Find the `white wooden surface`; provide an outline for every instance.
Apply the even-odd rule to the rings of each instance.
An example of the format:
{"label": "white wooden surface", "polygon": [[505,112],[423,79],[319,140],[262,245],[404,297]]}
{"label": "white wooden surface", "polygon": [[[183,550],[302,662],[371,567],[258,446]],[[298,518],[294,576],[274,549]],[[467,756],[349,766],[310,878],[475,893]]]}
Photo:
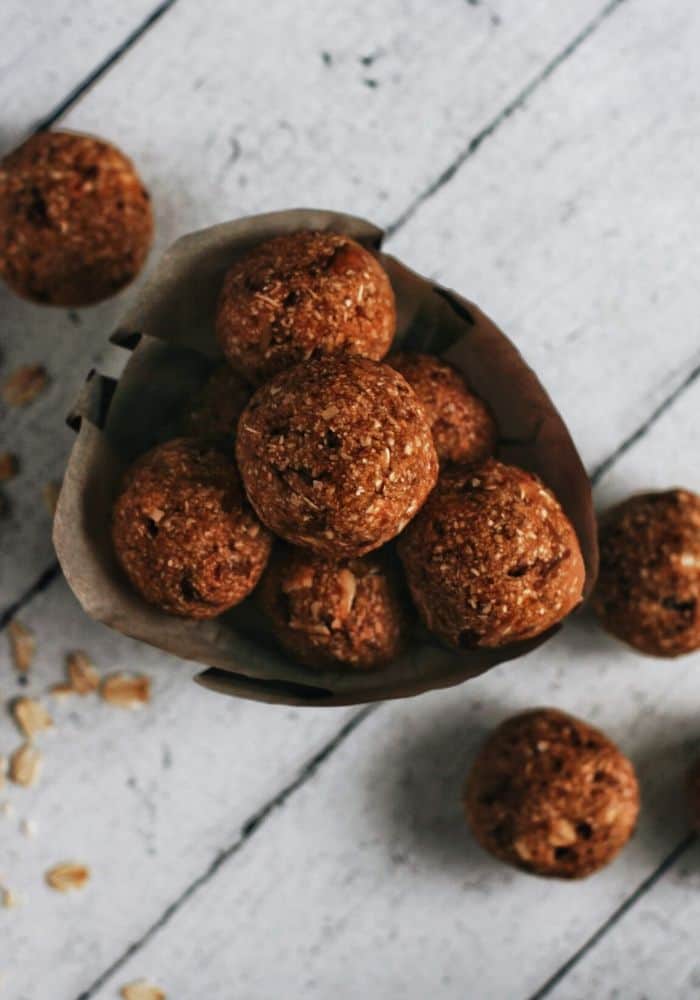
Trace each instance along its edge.
{"label": "white wooden surface", "polygon": [[[22,476],[6,487],[13,513],[0,524],[0,613],[16,601],[40,640],[32,692],[59,680],[64,652],[85,646],[103,671],[134,668],[154,678],[153,705],[134,715],[82,698],[54,707],[56,732],[41,740],[47,767],[37,788],[0,790],[16,816],[0,818],[0,873],[25,902],[19,909],[1,911],[3,996],[31,1000],[116,997],[120,984],[146,974],[163,985],[171,998],[426,997],[527,998],[576,958],[548,992],[557,997],[690,997],[698,994],[696,942],[684,931],[696,921],[697,848],[690,847],[668,871],[655,872],[685,836],[680,775],[699,742],[700,656],[669,663],[644,660],[578,621],[543,650],[459,689],[365,711],[298,711],[220,699],[190,684],[191,668],[86,621],[60,578],[32,593],[32,587],[52,563],[48,519],[37,496],[42,483],[59,475],[71,440],[61,418],[90,366],[119,370],[120,352],[105,347],[106,335],[128,298],[70,315],[31,307],[0,291],[0,373],[25,361],[44,360],[54,380],[48,393],[25,411],[1,412],[0,444],[21,453]],[[697,300],[697,49],[700,15],[691,0],[663,6],[647,0],[518,3],[514,0],[303,4],[178,0],[82,94],[61,122],[112,138],[134,157],[154,195],[160,250],[180,233],[235,215],[302,203],[348,209],[392,228],[388,249],[482,304],[517,341],[559,402],[591,471],[624,446],[596,488],[602,503],[638,488],[679,483],[700,490]],[[646,799],[639,835],[614,866],[580,886],[546,883],[499,868],[471,843],[457,805],[461,778],[486,727],[517,707],[554,703],[603,725],[638,762]],[[131,2],[114,11],[86,0],[40,4],[43,29],[33,36],[24,3],[6,0],[0,79],[11,141],[23,136],[87,78],[158,5]],[[68,856],[90,863],[94,879],[82,894],[63,898],[43,887],[43,871]],[[5,697],[17,691],[4,646],[0,651],[0,686]],[[10,718],[0,719],[0,754],[19,743]],[[40,826],[33,841],[18,833],[18,820],[30,815]],[[649,421],[652,427],[627,449],[623,444]],[[665,951],[662,969],[653,970],[658,940]]]}

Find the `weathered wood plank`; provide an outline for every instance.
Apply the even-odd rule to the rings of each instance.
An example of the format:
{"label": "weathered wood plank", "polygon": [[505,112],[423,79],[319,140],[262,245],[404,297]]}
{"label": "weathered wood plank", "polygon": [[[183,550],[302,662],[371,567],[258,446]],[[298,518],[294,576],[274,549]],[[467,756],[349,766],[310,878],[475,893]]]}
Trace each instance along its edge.
{"label": "weathered wood plank", "polygon": [[5,0],[0,10],[0,37],[3,41],[0,57],[0,87],[3,111],[0,132],[0,154],[8,150],[44,119],[107,58],[122,46],[126,38],[159,7],[158,0],[124,0],[118,4],[105,4],[97,0],[59,1],[39,4],[28,4],[18,0]]}

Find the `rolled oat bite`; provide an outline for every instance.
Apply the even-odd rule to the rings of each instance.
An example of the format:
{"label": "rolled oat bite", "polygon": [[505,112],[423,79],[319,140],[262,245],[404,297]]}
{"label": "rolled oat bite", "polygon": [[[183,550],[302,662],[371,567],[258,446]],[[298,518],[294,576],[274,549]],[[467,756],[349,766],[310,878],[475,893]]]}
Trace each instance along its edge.
{"label": "rolled oat bite", "polygon": [[180,437],[150,450],[127,471],[113,510],[112,533],[115,554],[134,588],[149,602],[172,614],[198,619],[213,618],[243,600],[252,591],[266,566],[272,539],[248,506],[228,443]]}
{"label": "rolled oat bite", "polygon": [[398,547],[413,600],[427,627],[448,645],[457,648],[496,647],[537,636],[565,617],[581,600],[586,572],[576,534],[554,495],[535,475],[492,459],[475,468],[454,467],[444,472],[426,504],[399,540]]}
{"label": "rolled oat bite", "polygon": [[526,711],[503,722],[491,735],[477,757],[467,781],[464,798],[465,811],[471,830],[482,847],[501,861],[539,876],[573,879],[589,876],[609,863],[627,843],[635,828],[639,810],[639,789],[633,765],[607,736],[583,721],[551,707]]}
{"label": "rolled oat bite", "polygon": [[485,404],[469,390],[462,375],[450,365],[434,356],[417,353],[402,352],[391,355],[386,361],[404,376],[416,393],[428,416],[438,457],[441,463],[471,464],[481,462],[492,454],[495,447],[497,432],[494,420]]}
{"label": "rolled oat bite", "polygon": [[86,306],[112,296],[134,279],[144,264],[153,236],[153,219],[149,196],[131,161],[113,145],[92,136],[56,131],[35,134],[0,162],[0,275],[17,295],[35,302],[59,306]]}
{"label": "rolled oat bite", "polygon": [[358,558],[332,558],[289,546],[280,546],[263,577],[259,590],[260,603],[271,621],[280,644],[298,661],[310,667],[348,667],[361,670],[374,668],[390,662],[400,651],[405,620],[396,580],[381,552]]}
{"label": "rolled oat bite", "polygon": [[415,394],[403,377],[388,366],[362,358],[330,358],[307,362],[281,373],[257,390],[239,421],[236,449],[239,466],[250,501],[266,527],[289,542],[331,556],[359,556],[377,548],[399,533],[418,511],[436,481],[438,464],[427,418]]}
{"label": "rolled oat bite", "polygon": [[239,417],[249,401],[252,391],[248,383],[226,364],[220,364],[213,372],[192,400],[185,416],[185,428],[188,435],[203,437],[216,436],[234,436]]}
{"label": "rolled oat bite", "polygon": [[255,385],[279,372],[309,358],[330,355],[357,355],[380,361],[388,351],[396,330],[396,312],[394,294],[387,274],[371,252],[348,237],[335,233],[304,230],[266,240],[236,260],[227,272],[219,300],[216,324],[218,340],[229,363]]}
{"label": "rolled oat bite", "polygon": [[599,522],[600,570],[592,605],[603,625],[610,633],[643,653],[661,657],[674,657],[700,649],[700,496],[683,488],[647,493],[631,497],[602,516]]}

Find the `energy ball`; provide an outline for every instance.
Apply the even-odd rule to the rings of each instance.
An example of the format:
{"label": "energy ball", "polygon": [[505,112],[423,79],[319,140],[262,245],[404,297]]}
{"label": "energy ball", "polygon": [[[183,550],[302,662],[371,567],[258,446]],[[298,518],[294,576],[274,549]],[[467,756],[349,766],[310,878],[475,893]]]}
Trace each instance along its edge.
{"label": "energy ball", "polygon": [[325,355],[355,355],[381,360],[389,350],[396,328],[395,300],[388,276],[372,253],[348,237],[329,232],[299,231],[269,239],[235,261],[226,275],[219,301],[216,328],[219,342],[229,363],[253,383],[260,383],[278,372],[310,358]]}
{"label": "energy ball", "polygon": [[271,621],[280,644],[298,661],[310,667],[351,667],[357,669],[368,669],[386,664],[398,654],[401,644],[404,618],[396,583],[383,559],[376,553],[357,559],[335,559],[304,550],[285,547],[273,559],[262,580],[259,591],[261,604]]}
{"label": "energy ball", "polygon": [[193,399],[185,417],[186,432],[193,436],[226,436],[231,437],[235,434],[237,423],[251,396],[251,387],[225,363],[217,367]]}
{"label": "energy ball", "polygon": [[473,470],[457,467],[443,474],[433,494],[397,544],[415,604],[427,627],[449,645],[456,648],[496,647],[539,635],[567,615],[580,602],[586,572],[576,534],[554,495],[535,475],[492,459]]}
{"label": "energy ball", "polygon": [[472,464],[481,462],[493,453],[496,441],[496,428],[493,418],[484,403],[469,390],[462,375],[450,365],[433,356],[416,353],[398,353],[388,357],[387,362],[404,376],[416,393],[428,416],[438,457],[442,463]]}
{"label": "energy ball", "polygon": [[555,709],[542,708],[524,712],[507,720],[493,732],[476,759],[466,784],[464,805],[468,822],[479,844],[503,862],[537,875],[570,879],[586,877],[608,864],[626,844],[635,828],[639,810],[639,789],[633,766],[612,741],[585,722]]}
{"label": "energy ball", "polygon": [[325,358],[307,362],[279,374],[257,391],[238,422],[237,458],[248,496],[264,525],[287,541],[332,556],[359,556],[377,548],[401,531],[419,509],[436,481],[438,464],[427,418],[414,392],[400,374],[389,367],[363,358]]}
{"label": "energy ball", "polygon": [[64,132],[41,132],[29,139],[0,162],[0,274],[17,295],[35,302],[60,306],[86,306],[112,296],[130,282],[141,270],[152,240],[153,220],[149,197],[131,161],[113,145],[90,136]]}
{"label": "energy ball", "polygon": [[604,515],[599,523],[600,571],[593,605],[604,627],[615,636],[644,653],[662,657],[675,657],[700,648],[700,496],[682,488],[664,492],[654,492],[633,496]]}
{"label": "energy ball", "polygon": [[172,614],[198,619],[213,618],[244,599],[256,585],[266,565],[271,546],[270,537],[247,504],[229,447],[218,442],[179,438],[153,448],[128,470],[113,510],[112,536],[116,555],[133,586],[145,600]]}
{"label": "energy ball", "polygon": [[691,821],[694,828],[700,833],[700,761],[699,759],[691,770],[688,777],[688,798],[690,810]]}

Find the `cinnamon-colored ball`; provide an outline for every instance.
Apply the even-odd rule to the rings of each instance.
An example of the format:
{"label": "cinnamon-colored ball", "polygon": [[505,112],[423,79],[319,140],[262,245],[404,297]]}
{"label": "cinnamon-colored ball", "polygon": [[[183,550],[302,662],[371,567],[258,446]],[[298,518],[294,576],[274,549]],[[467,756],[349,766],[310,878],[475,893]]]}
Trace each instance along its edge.
{"label": "cinnamon-colored ball", "polygon": [[372,253],[348,237],[335,233],[304,230],[279,236],[260,244],[234,262],[226,275],[219,301],[216,328],[220,344],[229,363],[253,383],[260,383],[276,373],[313,357],[332,355],[356,355],[378,360],[387,354],[395,332],[396,314],[394,295],[387,275]]}
{"label": "cinnamon-colored ball", "polygon": [[112,534],[116,555],[134,588],[149,602],[170,613],[193,618],[213,618],[242,600],[253,590],[265,567],[271,547],[271,538],[248,505],[227,444],[180,437],[155,448],[140,458],[127,472],[113,510]]}
{"label": "cinnamon-colored ball", "polygon": [[427,418],[408,382],[389,366],[361,358],[319,358],[280,373],[257,391],[238,422],[237,457],[247,494],[259,517],[272,531],[293,544],[333,556],[358,556],[375,549],[399,533],[417,512],[437,479],[437,460]]}
{"label": "cinnamon-colored ball", "polygon": [[644,653],[664,657],[674,657],[700,648],[700,496],[684,489],[675,489],[670,491],[647,493],[631,497],[602,516],[599,523],[600,571],[593,605],[604,627],[614,635]]}
{"label": "cinnamon-colored ball", "polygon": [[330,558],[306,550],[283,546],[273,558],[262,580],[259,591],[261,603],[272,623],[279,642],[299,662],[311,667],[349,667],[357,669],[369,669],[388,663],[398,654],[401,646],[404,618],[396,582],[384,558],[376,553],[360,558]]}
{"label": "cinnamon-colored ball", "polygon": [[224,436],[234,437],[238,420],[250,398],[252,390],[248,384],[226,364],[221,364],[213,372],[192,400],[185,416],[185,425],[186,433],[195,436],[210,437]]}
{"label": "cinnamon-colored ball", "polygon": [[490,736],[473,765],[465,790],[465,810],[470,827],[481,846],[503,862],[538,875],[570,879],[586,877],[608,864],[627,843],[635,828],[639,810],[639,789],[633,766],[612,741],[585,722],[555,709],[544,708],[524,712],[503,722]]}
{"label": "cinnamon-colored ball", "polygon": [[387,362],[404,376],[416,393],[428,416],[438,457],[444,463],[471,464],[481,462],[493,453],[497,435],[495,423],[485,404],[469,390],[462,375],[449,364],[432,355],[404,352],[390,355]]}
{"label": "cinnamon-colored ball", "polygon": [[415,605],[428,628],[449,645],[457,648],[496,647],[538,635],[566,616],[580,601],[586,572],[576,534],[554,495],[535,475],[492,459],[474,469],[456,467],[444,473],[424,507],[399,540],[398,547]]}
{"label": "cinnamon-colored ball", "polygon": [[0,162],[0,274],[16,294],[39,303],[63,306],[86,306],[112,296],[130,282],[142,268],[152,240],[153,220],[149,196],[131,161],[114,146],[98,138],[66,132],[42,132],[33,136]]}

